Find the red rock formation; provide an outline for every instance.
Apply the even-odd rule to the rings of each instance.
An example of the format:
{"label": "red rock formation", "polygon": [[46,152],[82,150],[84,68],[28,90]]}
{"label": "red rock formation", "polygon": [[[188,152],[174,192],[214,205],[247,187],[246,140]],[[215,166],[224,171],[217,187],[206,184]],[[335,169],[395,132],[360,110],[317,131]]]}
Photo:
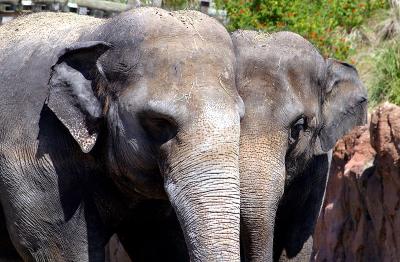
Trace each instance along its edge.
{"label": "red rock formation", "polygon": [[400,255],[400,107],[395,106],[387,103],[383,105],[372,114],[369,126],[358,127],[338,142],[334,151],[325,200],[317,225],[314,236],[314,253],[313,260],[318,261],[400,261]]}

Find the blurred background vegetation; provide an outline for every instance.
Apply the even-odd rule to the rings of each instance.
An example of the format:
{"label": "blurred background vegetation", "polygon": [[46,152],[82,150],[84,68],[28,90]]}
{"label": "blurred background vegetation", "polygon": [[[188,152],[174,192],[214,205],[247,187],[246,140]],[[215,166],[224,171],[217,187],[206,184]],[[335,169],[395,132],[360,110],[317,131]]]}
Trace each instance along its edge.
{"label": "blurred background vegetation", "polygon": [[388,2],[385,0],[339,0],[291,0],[269,1],[256,0],[252,1],[240,0],[218,0],[217,4],[219,7],[227,10],[229,17],[228,29],[232,30],[239,29],[256,29],[271,32],[276,31],[287,30],[297,32],[318,46],[322,53],[328,56],[334,56],[340,59],[346,59],[353,51],[349,42],[346,38],[346,34],[350,33],[352,29],[361,25],[366,19],[372,15],[375,10],[388,8]]}

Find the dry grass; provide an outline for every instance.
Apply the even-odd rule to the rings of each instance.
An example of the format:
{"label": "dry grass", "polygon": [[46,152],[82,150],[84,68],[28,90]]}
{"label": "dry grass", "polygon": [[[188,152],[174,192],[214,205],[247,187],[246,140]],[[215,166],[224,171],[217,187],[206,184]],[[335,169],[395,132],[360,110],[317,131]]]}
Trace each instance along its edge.
{"label": "dry grass", "polygon": [[370,109],[382,102],[387,101],[400,105],[400,0],[392,0],[391,3],[392,8],[389,10],[380,10],[358,29],[352,32],[349,37],[353,45],[357,52],[351,59],[357,66],[361,78],[367,87],[369,92]]}

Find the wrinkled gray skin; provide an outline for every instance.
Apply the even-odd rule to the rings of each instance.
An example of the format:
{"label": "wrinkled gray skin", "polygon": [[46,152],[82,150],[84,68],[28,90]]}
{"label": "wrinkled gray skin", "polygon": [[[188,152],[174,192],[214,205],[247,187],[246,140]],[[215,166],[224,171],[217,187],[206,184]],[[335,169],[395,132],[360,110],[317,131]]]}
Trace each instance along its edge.
{"label": "wrinkled gray skin", "polygon": [[160,9],[144,8],[127,12],[107,21],[68,14],[37,14],[24,17],[0,27],[0,101],[0,199],[9,235],[20,256],[26,261],[104,261],[104,245],[123,219],[129,216],[136,207],[145,205],[149,201],[170,201],[177,214],[192,261],[239,261],[239,198],[240,194],[238,161],[240,117],[243,113],[243,104],[236,91],[234,75],[235,58],[229,33],[218,22],[197,12],[171,13]]}
{"label": "wrinkled gray skin", "polygon": [[[237,31],[232,35],[237,61],[237,88],[245,104],[246,112],[241,124],[240,163],[241,189],[241,235],[245,261],[274,261],[292,259],[303,261],[309,259],[312,243],[311,235],[320,209],[325,189],[330,158],[329,153],[338,139],[355,126],[366,122],[367,93],[358,76],[356,69],[350,65],[331,59],[324,59],[308,41],[296,34],[288,32],[275,33],[270,35],[251,31]],[[307,245],[301,250],[307,240]]]}

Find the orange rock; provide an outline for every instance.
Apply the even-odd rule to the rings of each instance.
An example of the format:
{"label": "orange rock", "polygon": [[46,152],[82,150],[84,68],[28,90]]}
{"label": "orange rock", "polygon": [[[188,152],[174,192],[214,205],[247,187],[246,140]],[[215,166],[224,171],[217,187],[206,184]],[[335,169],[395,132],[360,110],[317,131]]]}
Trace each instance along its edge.
{"label": "orange rock", "polygon": [[325,200],[314,234],[314,244],[313,261],[398,261],[400,257],[400,131],[400,107],[386,103],[373,112],[369,126],[359,127],[343,138],[338,141],[334,151]]}

